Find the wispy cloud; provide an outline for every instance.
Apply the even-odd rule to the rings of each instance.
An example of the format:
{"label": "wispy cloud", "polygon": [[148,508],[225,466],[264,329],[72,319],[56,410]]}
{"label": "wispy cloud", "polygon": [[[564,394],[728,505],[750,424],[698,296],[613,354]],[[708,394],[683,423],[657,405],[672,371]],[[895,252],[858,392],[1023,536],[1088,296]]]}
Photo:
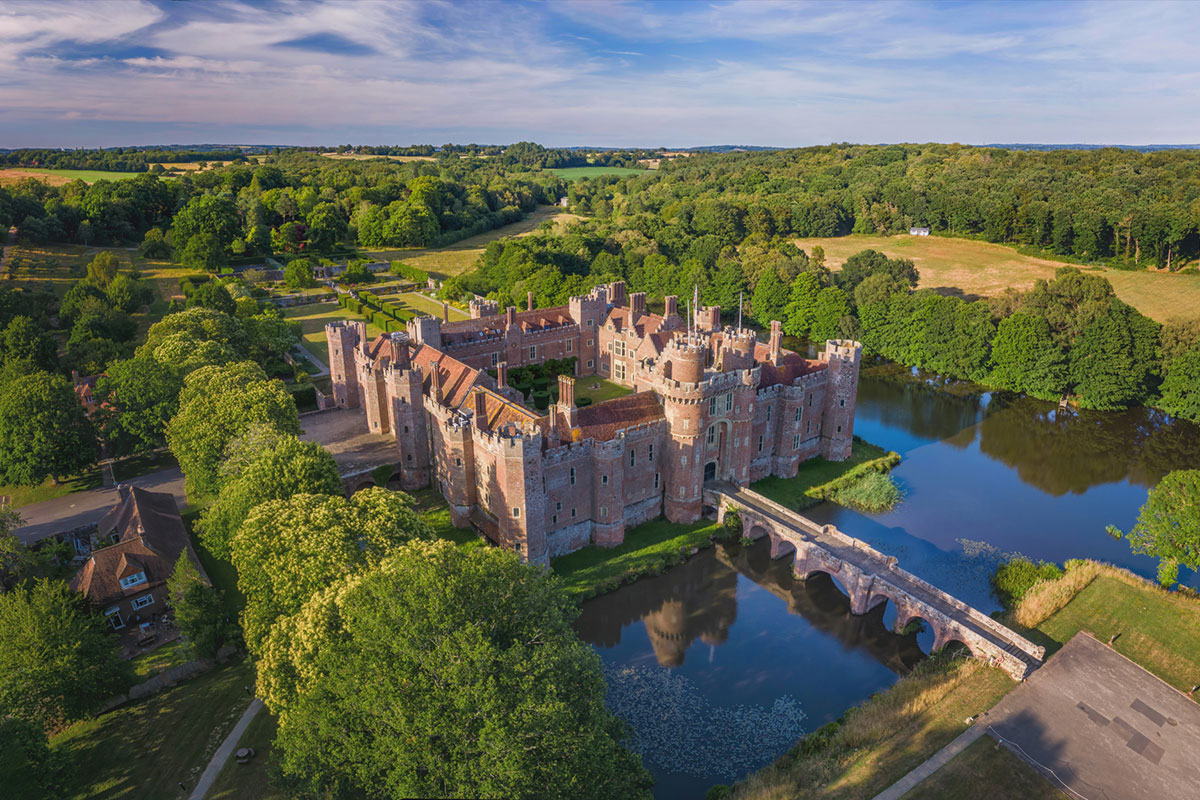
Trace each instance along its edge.
{"label": "wispy cloud", "polygon": [[796,145],[834,141],[1176,141],[1196,138],[1200,76],[1191,65],[1200,19],[1186,4],[1145,2],[958,4],[919,2],[804,3],[751,0],[706,3],[578,2],[352,2],[340,0],[187,3],[59,0],[48,14],[45,4],[9,1],[0,6],[0,146],[125,144],[170,135],[172,141],[270,139],[290,143],[537,140],[549,144],[678,145],[729,142]]}

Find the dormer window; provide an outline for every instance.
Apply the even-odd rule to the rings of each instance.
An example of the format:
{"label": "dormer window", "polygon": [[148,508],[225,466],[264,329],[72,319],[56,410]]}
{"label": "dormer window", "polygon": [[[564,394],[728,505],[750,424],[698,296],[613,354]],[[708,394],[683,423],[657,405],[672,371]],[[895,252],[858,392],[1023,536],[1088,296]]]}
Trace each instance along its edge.
{"label": "dormer window", "polygon": [[142,571],[120,579],[120,584],[122,588],[128,588],[139,585],[146,582],[146,576],[144,571]]}

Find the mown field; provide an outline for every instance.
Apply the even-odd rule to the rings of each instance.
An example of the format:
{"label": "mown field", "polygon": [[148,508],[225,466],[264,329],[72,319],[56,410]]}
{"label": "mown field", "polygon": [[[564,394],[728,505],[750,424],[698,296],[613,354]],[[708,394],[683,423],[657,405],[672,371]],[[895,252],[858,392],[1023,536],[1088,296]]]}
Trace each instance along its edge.
{"label": "mown field", "polygon": [[[836,269],[850,256],[864,249],[874,249],[891,256],[912,259],[920,274],[920,288],[961,291],[965,296],[994,297],[1010,287],[1020,290],[1031,288],[1037,279],[1052,279],[1055,271],[1069,264],[1021,254],[1011,247],[973,240],[938,236],[879,236],[855,234],[843,237],[798,239],[796,245],[809,253],[816,244],[824,247],[827,265]],[[1103,274],[1113,285],[1118,297],[1160,323],[1174,317],[1200,315],[1200,275],[1103,269]]]}
{"label": "mown field", "polygon": [[591,166],[589,167],[552,168],[549,171],[568,181],[572,181],[585,178],[591,178],[606,175],[616,175],[622,177],[645,174],[646,170],[618,167]]}
{"label": "mown field", "polygon": [[88,183],[94,183],[101,180],[122,180],[132,178],[145,173],[90,170],[56,169],[40,168],[9,168],[0,170],[0,184],[11,183],[31,177],[48,182],[52,185],[60,185],[68,183],[74,180],[82,180]]}
{"label": "mown field", "polygon": [[320,154],[324,157],[339,160],[359,160],[386,159],[401,162],[424,161],[436,161],[436,157],[430,156],[377,155],[352,153],[331,153],[327,152]]}
{"label": "mown field", "polygon": [[489,242],[502,238],[528,235],[544,222],[554,220],[558,229],[580,218],[556,206],[539,206],[536,210],[520,221],[460,241],[448,246],[439,248],[408,248],[367,251],[366,255],[373,259],[389,261],[399,260],[442,278],[458,275],[471,270]]}
{"label": "mown field", "polygon": [[[331,322],[353,318],[353,314],[335,302],[325,302],[299,306],[295,306],[283,309],[284,318],[301,324],[302,345],[328,366],[328,347],[325,332],[325,325]],[[369,321],[366,327],[367,337],[372,338],[381,334],[382,330]]]}

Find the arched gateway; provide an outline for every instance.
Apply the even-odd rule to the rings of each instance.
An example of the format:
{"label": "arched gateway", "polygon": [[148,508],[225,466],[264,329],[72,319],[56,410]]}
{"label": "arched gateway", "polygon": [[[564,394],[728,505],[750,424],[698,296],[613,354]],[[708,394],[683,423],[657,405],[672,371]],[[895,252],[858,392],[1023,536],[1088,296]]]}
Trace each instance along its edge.
{"label": "arched gateway", "polygon": [[898,567],[896,558],[882,554],[864,542],[844,534],[831,525],[821,526],[752,491],[716,481],[705,486],[704,503],[718,509],[719,521],[731,509],[739,513],[744,536],[754,539],[769,537],[771,559],[792,555],[794,576],[803,580],[820,571],[829,574],[848,593],[853,614],[864,614],[889,600],[896,606],[898,628],[915,618],[921,618],[933,628],[935,651],[952,641],[961,641],[974,656],[1000,667],[1014,678],[1021,681],[1043,661],[1046,651],[974,608]]}

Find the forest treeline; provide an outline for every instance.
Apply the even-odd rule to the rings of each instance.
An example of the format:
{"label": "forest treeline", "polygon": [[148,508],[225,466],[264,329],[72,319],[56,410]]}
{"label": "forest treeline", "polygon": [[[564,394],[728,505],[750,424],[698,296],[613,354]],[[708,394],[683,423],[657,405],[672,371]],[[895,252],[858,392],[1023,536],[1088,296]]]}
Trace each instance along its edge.
{"label": "forest treeline", "polygon": [[495,159],[506,165],[520,164],[528,167],[557,168],[585,166],[609,166],[637,168],[639,159],[656,158],[659,154],[655,151],[639,149],[611,150],[553,149],[531,142],[518,142],[510,145],[444,144],[439,147],[430,145],[390,146],[360,146],[344,145],[332,148],[322,148],[321,152],[350,153],[363,155],[398,156],[477,157]]}
{"label": "forest treeline", "polygon": [[0,167],[35,167],[55,169],[69,169],[123,172],[148,172],[155,163],[234,162],[247,163],[247,156],[242,150],[222,151],[210,151],[159,149],[141,149],[133,147],[97,150],[19,149],[0,153]]}
{"label": "forest treeline", "polygon": [[698,155],[665,163],[651,176],[573,183],[571,199],[579,212],[603,217],[647,215],[734,243],[749,235],[810,237],[907,232],[910,226],[928,226],[936,233],[1021,245],[1111,266],[1177,268],[1200,253],[1200,150],[1175,150],[1146,153],[1110,148],[1088,151],[1015,151],[954,145],[834,145],[782,151]]}

